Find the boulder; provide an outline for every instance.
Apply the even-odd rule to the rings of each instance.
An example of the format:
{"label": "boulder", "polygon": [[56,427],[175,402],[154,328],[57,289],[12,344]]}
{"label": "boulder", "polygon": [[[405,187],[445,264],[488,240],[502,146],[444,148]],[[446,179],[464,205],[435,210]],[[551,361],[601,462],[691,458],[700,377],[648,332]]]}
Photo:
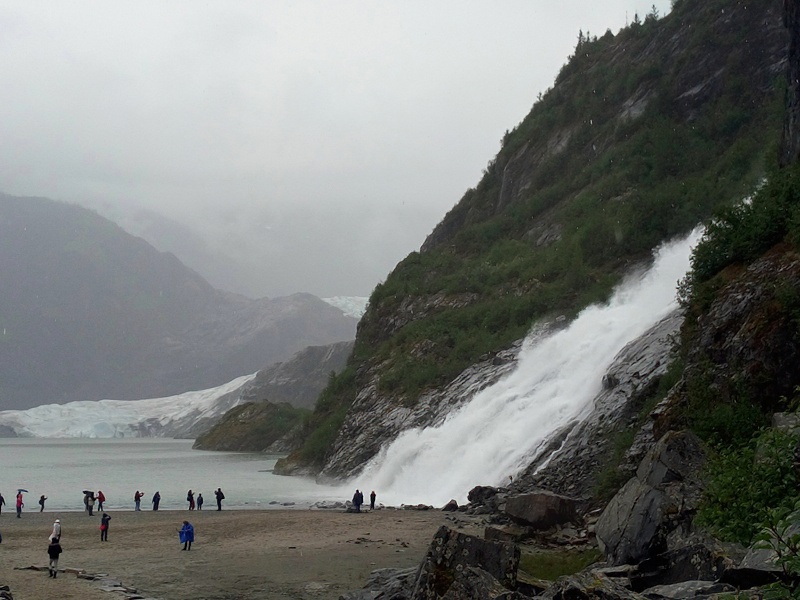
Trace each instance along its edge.
{"label": "boulder", "polygon": [[[771,549],[750,548],[738,566],[727,570],[723,576],[722,580],[744,590],[752,587],[761,586],[776,582],[784,574],[775,551]],[[786,534],[793,535],[798,533],[797,528],[793,528]]]}
{"label": "boulder", "polygon": [[530,528],[518,525],[512,524],[510,525],[493,525],[485,527],[484,532],[484,539],[517,543],[532,536],[532,532]]}
{"label": "boulder", "polygon": [[448,503],[443,506],[441,510],[447,512],[453,512],[458,511],[459,507],[457,501],[453,499],[451,499]]}
{"label": "boulder", "polygon": [[686,581],[669,585],[665,585],[655,586],[640,593],[651,600],[673,600],[694,599],[698,600],[713,597],[718,597],[718,595],[730,595],[731,598],[737,597],[735,594],[736,588],[730,585],[711,581],[703,581],[696,580],[692,581]]}
{"label": "boulder", "polygon": [[547,529],[553,526],[577,521],[576,500],[543,490],[506,497],[504,513],[514,521],[538,529]]}
{"label": "boulder", "polygon": [[703,543],[699,543],[671,550],[646,560],[640,563],[630,575],[631,588],[640,591],[656,586],[671,585],[686,581],[718,581],[728,569],[733,567],[734,563],[720,547]]}
{"label": "boulder", "polygon": [[339,600],[374,600],[378,598],[397,600],[407,600],[411,597],[418,567],[402,569],[387,568],[375,570],[371,573],[363,589],[342,594]]}
{"label": "boulder", "polygon": [[659,440],[655,446],[644,458],[637,469],[636,476],[645,483],[655,488],[662,489],[669,484],[696,481],[706,461],[706,455],[700,440],[696,435],[689,431],[669,431]]}
{"label": "boulder", "polygon": [[593,572],[581,572],[573,575],[560,578],[543,593],[536,597],[544,600],[645,600],[645,597],[622,586],[599,573]]}
{"label": "boulder", "polygon": [[455,581],[470,567],[477,567],[496,580],[503,587],[508,590],[514,590],[516,586],[516,577],[520,556],[519,548],[514,544],[496,541],[489,541],[457,532],[443,525],[437,531],[422,563],[414,587],[412,600],[437,600],[446,594]]}
{"label": "boulder", "polygon": [[647,454],[638,467],[636,476],[630,479],[608,504],[597,522],[596,535],[601,549],[612,564],[636,563],[667,551],[667,541],[669,534],[691,522],[702,492],[702,483],[699,476],[706,459],[700,440],[690,432],[678,432],[670,431],[663,436]]}
{"label": "boulder", "polygon": [[499,490],[497,488],[489,486],[477,486],[468,491],[468,501],[471,503],[480,504],[484,504],[491,498],[497,494]]}
{"label": "boulder", "polygon": [[607,505],[596,525],[596,535],[600,549],[605,555],[608,561],[615,565],[638,562],[662,549],[663,540],[659,535],[659,527],[666,513],[667,500],[664,493],[642,482],[635,477],[629,480]]}
{"label": "boulder", "polygon": [[531,598],[517,591],[511,591],[502,586],[497,580],[484,570],[477,567],[466,567],[459,575],[450,587],[441,600],[523,600]]}

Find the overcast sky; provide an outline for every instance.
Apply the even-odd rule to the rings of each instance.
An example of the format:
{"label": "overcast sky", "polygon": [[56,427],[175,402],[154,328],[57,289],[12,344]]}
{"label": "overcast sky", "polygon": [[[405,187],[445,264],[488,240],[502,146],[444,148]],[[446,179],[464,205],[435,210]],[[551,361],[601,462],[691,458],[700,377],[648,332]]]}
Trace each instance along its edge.
{"label": "overcast sky", "polygon": [[[218,286],[252,296],[279,296],[306,290],[319,296],[368,295],[402,258],[415,249],[468,188],[475,186],[505,132],[519,123],[574,49],[579,28],[599,36],[649,12],[654,0],[216,0],[75,0],[0,0],[0,192],[70,201],[92,207],[164,250],[172,251]],[[662,15],[669,11],[669,0],[654,2]]]}

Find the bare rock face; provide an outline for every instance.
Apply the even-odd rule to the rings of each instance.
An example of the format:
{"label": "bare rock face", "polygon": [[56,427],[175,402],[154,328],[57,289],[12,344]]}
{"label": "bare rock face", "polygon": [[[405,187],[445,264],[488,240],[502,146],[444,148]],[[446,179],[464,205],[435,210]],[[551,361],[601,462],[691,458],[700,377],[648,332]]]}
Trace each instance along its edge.
{"label": "bare rock face", "polygon": [[581,422],[571,423],[560,436],[555,436],[551,450],[544,452],[530,466],[524,475],[518,479],[513,488],[519,490],[533,486],[551,490],[572,497],[588,496],[595,484],[597,474],[610,449],[611,441],[609,433],[627,422],[636,412],[638,400],[650,391],[666,371],[672,347],[672,339],[678,332],[683,319],[682,312],[676,311],[657,324],[637,340],[630,342],[617,356],[603,379],[603,389],[593,402],[593,412]]}
{"label": "bare rock face", "polygon": [[800,159],[800,2],[796,0],[784,0],[784,23],[788,29],[790,38],[789,47],[789,66],[787,74],[787,84],[786,111],[780,155],[780,163],[785,166],[795,163]]}
{"label": "bare rock face", "polygon": [[687,373],[694,364],[712,363],[710,380],[706,383],[723,399],[734,398],[739,394],[748,393],[753,397],[776,400],[783,396],[791,397],[796,382],[800,380],[800,334],[792,319],[792,310],[796,295],[800,292],[800,255],[793,252],[781,252],[776,249],[750,265],[745,272],[723,288],[707,313],[697,325],[699,334],[687,361]]}

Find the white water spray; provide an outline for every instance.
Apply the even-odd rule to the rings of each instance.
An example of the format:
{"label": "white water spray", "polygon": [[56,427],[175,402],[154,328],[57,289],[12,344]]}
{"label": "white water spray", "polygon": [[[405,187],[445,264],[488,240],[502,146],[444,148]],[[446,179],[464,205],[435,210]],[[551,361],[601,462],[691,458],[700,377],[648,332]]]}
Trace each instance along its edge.
{"label": "white water spray", "polygon": [[375,458],[356,479],[379,491],[380,501],[391,505],[424,503],[441,506],[452,498],[463,503],[470,489],[477,485],[504,485],[510,476],[522,471],[546,444],[549,437],[573,419],[584,417],[591,409],[592,401],[601,389],[603,376],[619,351],[676,308],[676,283],[688,271],[691,250],[702,232],[697,229],[685,239],[662,246],[655,252],[655,260],[650,270],[626,277],[607,304],[588,307],[566,328],[524,347],[515,370],[507,376],[479,393],[469,402],[446,418],[440,426],[405,431]]}

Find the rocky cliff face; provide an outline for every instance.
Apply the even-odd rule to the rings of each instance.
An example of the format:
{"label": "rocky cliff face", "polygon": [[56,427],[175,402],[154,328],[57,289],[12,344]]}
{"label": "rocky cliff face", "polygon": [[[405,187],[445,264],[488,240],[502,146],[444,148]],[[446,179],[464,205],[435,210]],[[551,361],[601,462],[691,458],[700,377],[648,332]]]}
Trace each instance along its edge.
{"label": "rocky cliff face", "polygon": [[324,346],[311,346],[296,353],[289,360],[271,365],[258,371],[255,378],[244,387],[241,394],[241,402],[258,402],[266,400],[276,404],[287,403],[296,408],[313,409],[319,395],[329,380],[331,373],[338,373],[343,369],[353,348],[353,341],[346,341]]}
{"label": "rocky cliff face", "polygon": [[[527,209],[536,190],[557,176],[559,165],[582,157],[587,163],[602,162],[593,173],[626,168],[613,162],[613,149],[634,133],[642,115],[661,108],[674,129],[688,127],[718,109],[716,104],[727,82],[734,79],[765,104],[786,66],[786,38],[779,2],[770,0],[759,4],[678,2],[681,12],[652,29],[652,39],[604,36],[605,55],[628,63],[631,74],[648,68],[629,94],[612,107],[603,105],[603,125],[616,124],[613,128],[599,128],[592,114],[574,115],[572,121],[555,128],[531,130],[525,141],[506,147],[488,167],[486,177],[477,190],[469,190],[422,244],[421,255],[454,252],[468,227],[487,222],[485,236],[495,232],[489,224],[499,215],[505,218],[498,227],[516,231],[523,224],[524,248],[545,249],[558,243],[565,234],[565,219],[576,211],[582,190],[546,198],[549,204]],[[502,363],[513,359],[513,344],[507,356],[495,351],[447,385],[414,398],[383,383],[386,376],[398,359],[397,355],[369,354],[369,350],[416,328],[431,316],[468,309],[486,300],[479,292],[440,290],[434,293],[418,293],[411,286],[404,295],[372,302],[359,327],[356,344],[357,388],[343,423],[325,459],[322,475],[334,477],[350,476],[404,429],[435,424],[453,407],[471,396],[473,388],[489,384],[503,373]],[[585,58],[563,70],[551,95],[566,105],[574,101],[572,93],[587,77],[600,76],[596,89],[610,89],[611,83],[601,79],[609,64],[593,59],[588,50]],[[492,288],[499,297],[536,298],[545,282],[537,279],[511,279]],[[570,475],[556,473],[552,468],[540,476],[556,488],[570,480],[578,493],[589,489],[589,462]],[[621,388],[635,395],[662,374],[667,349],[662,345],[647,368],[648,376],[637,382],[633,377]],[[448,348],[423,336],[403,351],[417,361],[434,360]],[[628,203],[643,202],[634,186],[618,196],[596,199],[611,209]],[[630,408],[613,408],[614,425],[630,417]],[[672,208],[663,213],[664,220],[678,207],[680,193],[672,189]],[[569,436],[585,438],[597,434],[575,431]],[[609,233],[612,245],[624,235]],[[446,275],[431,271],[422,280]],[[628,266],[636,256],[631,254],[620,266]],[[604,450],[588,454],[594,462]],[[652,151],[655,140],[641,152]],[[659,215],[664,207],[652,207]],[[526,127],[524,120],[515,136]],[[483,193],[482,186],[494,191]]]}
{"label": "rocky cliff face", "polygon": [[789,66],[787,74],[786,115],[784,121],[784,125],[780,156],[781,164],[785,166],[795,163],[800,159],[800,4],[795,0],[784,0],[784,22],[789,32]]}
{"label": "rocky cliff face", "polygon": [[514,367],[521,342],[510,349],[496,353],[466,370],[445,388],[426,393],[413,407],[386,403],[378,390],[377,374],[373,374],[372,383],[361,389],[335,444],[325,468],[319,475],[325,479],[345,478],[357,473],[370,458],[377,454],[382,446],[392,441],[402,431],[409,428],[430,426],[439,423],[452,411],[471,399],[476,393],[494,383]]}
{"label": "rocky cliff face", "polygon": [[[745,77],[748,86],[767,93],[785,73],[787,37],[781,22],[781,7],[778,1],[768,0],[755,6],[736,2],[723,6],[718,3],[695,3],[677,19],[662,25],[649,42],[636,49],[636,59],[630,63],[629,72],[653,61],[655,73],[642,81],[612,112],[620,128],[628,126],[655,104],[668,105],[672,116],[683,122],[693,122],[719,96],[725,78]],[[468,225],[502,213],[524,201],[540,183],[542,172],[556,158],[569,152],[578,152],[589,160],[619,143],[613,132],[595,135],[586,135],[586,127],[593,124],[592,114],[585,114],[565,127],[550,131],[543,137],[532,137],[510,156],[489,163],[499,183],[499,193],[493,205],[479,204],[477,195],[469,192],[444,218],[422,245],[423,252],[447,245]],[[559,211],[553,207],[531,223],[525,237],[536,246],[547,246],[560,239],[563,225],[558,219]],[[563,102],[569,102],[570,78],[590,78],[608,66],[596,61],[581,71],[568,71],[559,77],[554,90]],[[620,41],[611,52],[615,60],[624,61],[632,49],[630,41]],[[706,38],[699,42],[696,38],[700,23],[706,32]],[[672,81],[670,88],[662,87],[665,80]],[[574,144],[578,139],[584,141],[576,148]]]}

